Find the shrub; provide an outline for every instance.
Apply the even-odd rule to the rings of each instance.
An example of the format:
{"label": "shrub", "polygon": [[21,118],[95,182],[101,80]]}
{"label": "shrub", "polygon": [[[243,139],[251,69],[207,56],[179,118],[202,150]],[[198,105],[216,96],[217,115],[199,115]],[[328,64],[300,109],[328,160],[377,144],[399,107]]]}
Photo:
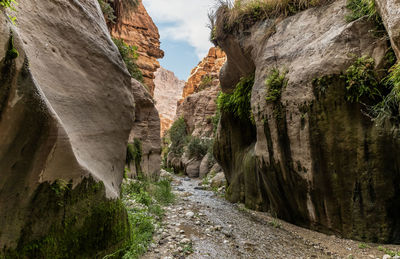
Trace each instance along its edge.
{"label": "shrub", "polygon": [[250,98],[251,100],[251,92],[254,82],[254,75],[246,77],[242,77],[231,94],[221,93],[218,97],[217,101],[217,105],[219,110],[233,114],[237,118],[243,121],[248,121],[252,116]]}
{"label": "shrub", "polygon": [[117,47],[128,70],[131,76],[138,81],[143,83],[143,76],[141,71],[138,66],[137,67],[136,60],[138,59],[137,48],[136,46],[130,46],[125,43],[122,39],[119,39],[113,38],[113,42]]}
{"label": "shrub", "polygon": [[374,59],[363,55],[363,57],[357,59],[353,65],[348,68],[343,76],[346,82],[346,86],[347,92],[346,97],[348,101],[353,102],[359,102],[361,97],[367,97],[371,99],[382,96],[379,90],[379,82],[378,77],[374,69]]}
{"label": "shrub", "polygon": [[171,182],[169,180],[163,179],[165,180],[160,180],[160,181],[156,183],[156,188],[154,194],[155,199],[161,204],[163,205],[167,205],[173,203],[175,199],[175,195],[172,192]]}
{"label": "shrub", "polygon": [[130,143],[128,144],[127,149],[126,164],[129,165],[132,163],[136,164],[135,165],[136,171],[139,177],[141,173],[141,169],[142,149],[142,144],[140,140],[136,138],[135,138],[132,144]]}
{"label": "shrub", "polygon": [[390,120],[394,122],[399,123],[399,114],[400,92],[400,62],[395,65],[389,70],[389,75],[383,79],[383,84],[391,91],[388,95],[383,98],[383,100],[376,105],[372,107],[372,114],[375,120],[378,124],[382,124],[386,120]]}
{"label": "shrub", "polygon": [[188,151],[189,158],[193,158],[195,157],[199,159],[205,156],[207,153],[209,149],[209,140],[199,139],[201,138],[195,137],[191,137],[187,147]]}
{"label": "shrub", "polygon": [[233,5],[230,0],[219,0],[219,7],[217,11],[211,11],[209,14],[209,18],[210,22],[208,27],[211,28],[211,34],[210,38],[213,43],[217,43],[219,37],[220,37],[227,33],[231,32],[240,26],[250,27],[257,22],[263,20],[290,16],[309,8],[321,5],[329,1],[330,0],[284,0],[286,1],[278,0],[253,0],[245,3],[241,0],[235,1]]}
{"label": "shrub", "polygon": [[266,101],[269,102],[275,102],[280,100],[281,98],[282,88],[283,90],[286,86],[288,81],[286,78],[287,70],[282,73],[277,68],[273,68],[275,69],[272,69],[270,73],[269,73],[265,82],[267,89],[268,92],[266,97]]}
{"label": "shrub", "polygon": [[114,9],[111,5],[107,0],[98,0],[98,2],[100,6],[105,19],[107,19],[105,20],[112,23],[116,23],[115,22],[116,17],[114,13]]}
{"label": "shrub", "polygon": [[214,78],[212,76],[206,75],[204,76],[203,76],[199,85],[197,91],[201,91],[211,86]]}
{"label": "shrub", "polygon": [[169,134],[171,143],[170,150],[172,152],[176,155],[182,155],[183,153],[183,149],[186,143],[187,134],[186,129],[186,124],[182,116],[179,119],[175,121],[169,130]]}
{"label": "shrub", "polygon": [[377,25],[382,24],[382,22],[381,18],[376,9],[374,0],[348,0],[346,8],[350,9],[351,13],[350,14],[346,16],[346,21],[350,22],[358,19],[362,17],[367,16],[369,20],[370,20],[374,21]]}

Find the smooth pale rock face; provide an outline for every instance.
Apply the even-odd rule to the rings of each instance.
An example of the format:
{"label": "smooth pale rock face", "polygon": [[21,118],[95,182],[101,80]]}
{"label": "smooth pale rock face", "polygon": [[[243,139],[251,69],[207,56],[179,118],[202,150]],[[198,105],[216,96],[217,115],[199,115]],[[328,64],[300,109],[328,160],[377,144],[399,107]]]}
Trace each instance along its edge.
{"label": "smooth pale rock face", "polygon": [[[336,1],[329,5],[304,11],[277,23],[271,32],[272,21],[259,22],[246,31],[240,31],[235,35],[228,35],[218,42],[229,58],[220,75],[221,85],[224,92],[232,92],[237,82],[231,80],[238,74],[248,75],[255,71],[255,82],[253,87],[251,101],[255,124],[239,122],[228,113],[223,112],[214,147],[214,152],[228,179],[227,198],[235,202],[241,201],[251,208],[274,211],[280,217],[297,224],[328,232],[340,233],[346,237],[381,242],[400,242],[400,208],[398,180],[400,176],[399,168],[400,160],[395,154],[399,153],[400,142],[395,129],[393,134],[391,125],[385,127],[377,126],[361,112],[361,104],[347,102],[345,85],[339,74],[344,71],[360,56],[367,55],[375,59],[376,64],[381,64],[388,47],[385,38],[377,38],[373,33],[374,26],[364,18],[348,23],[344,20],[348,12],[345,1]],[[265,82],[268,74],[274,68],[287,71],[288,84],[282,91],[280,103],[266,102],[268,91]],[[327,83],[324,95],[313,83],[314,79],[333,74],[332,80]]]}
{"label": "smooth pale rock face", "polygon": [[216,47],[211,47],[207,55],[196,67],[192,69],[191,74],[188,79],[183,90],[182,98],[184,99],[190,95],[206,88],[214,87],[219,85],[219,73],[222,67],[226,61],[226,56],[224,52],[220,48]]}
{"label": "smooth pale rock face", "polygon": [[177,103],[181,97],[183,88],[186,82],[178,79],[173,72],[160,67],[156,72],[154,81],[155,85],[154,95],[154,99],[156,103],[156,107],[158,111],[160,116],[161,128],[161,136],[163,136],[166,130],[170,128],[176,115]]}
{"label": "smooth pale rock face", "polygon": [[[161,149],[160,126],[160,118],[153,99],[145,87],[140,83],[134,79],[132,79],[132,84],[133,94],[135,101],[135,119],[131,133],[130,132],[129,142],[133,143],[135,138],[136,139],[140,140],[142,153],[142,157],[140,165],[141,171],[148,178],[157,179],[160,173],[161,159]],[[136,176],[137,174],[135,165],[130,165],[131,173],[130,177]]]}
{"label": "smooth pale rock face", "polygon": [[395,52],[398,60],[400,57],[400,1],[396,0],[376,0],[375,2],[383,21],[390,38],[392,47]]}
{"label": "smooth pale rock face", "polygon": [[157,59],[163,58],[164,53],[160,48],[160,35],[156,26],[143,5],[142,0],[138,0],[138,5],[136,8],[130,7],[130,4],[124,1],[119,1],[119,6],[116,8],[119,13],[116,23],[111,25],[111,35],[116,38],[125,40],[124,41],[129,45],[138,47],[138,52],[139,56],[137,62],[136,62],[143,74],[144,82],[149,89],[151,95],[153,95],[155,87],[154,80],[155,76],[154,74],[160,65]]}
{"label": "smooth pale rock face", "polygon": [[[112,202],[106,198],[118,199],[123,175],[127,141],[133,120],[133,97],[131,91],[130,77],[117,50],[110,37],[98,3],[94,0],[75,2],[68,1],[20,0],[18,4],[18,27],[12,27],[4,14],[0,14],[0,64],[1,68],[0,91],[0,245],[8,249],[15,249],[18,242],[18,250],[22,253],[22,247],[47,236],[54,229],[60,228],[63,222],[63,210],[58,206],[64,206],[64,220],[78,219],[65,228],[66,233],[73,230],[75,234],[81,233],[82,221],[89,223],[93,213],[108,213],[110,221],[93,223],[93,230],[87,232],[87,241],[90,245],[92,235],[101,235],[98,223],[108,227],[111,234],[92,246],[101,254],[109,246],[118,247],[111,224],[121,212],[120,227],[127,221],[125,210],[111,210]],[[11,30],[13,34],[14,44],[19,53],[19,58],[7,60],[6,51],[10,48]],[[80,245],[82,240],[77,237],[75,241]],[[58,236],[60,242],[66,238]]]}

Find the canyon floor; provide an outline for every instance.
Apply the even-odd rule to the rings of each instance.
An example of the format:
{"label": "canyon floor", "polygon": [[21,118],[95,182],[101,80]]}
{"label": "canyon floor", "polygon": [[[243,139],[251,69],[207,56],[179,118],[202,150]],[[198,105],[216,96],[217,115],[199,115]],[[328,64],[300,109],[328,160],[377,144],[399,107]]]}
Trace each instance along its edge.
{"label": "canyon floor", "polygon": [[173,183],[174,191],[178,197],[175,203],[165,208],[166,214],[162,225],[158,228],[152,244],[148,252],[141,258],[160,258],[164,259],[181,258],[310,258],[400,258],[395,256],[391,257],[388,255],[400,250],[400,246],[388,245],[368,244],[357,241],[342,239],[332,235],[323,234],[296,226],[275,218],[267,213],[256,212],[246,209],[240,204],[232,204],[223,199],[223,195],[207,190],[202,190],[201,180],[178,177],[174,177]]}

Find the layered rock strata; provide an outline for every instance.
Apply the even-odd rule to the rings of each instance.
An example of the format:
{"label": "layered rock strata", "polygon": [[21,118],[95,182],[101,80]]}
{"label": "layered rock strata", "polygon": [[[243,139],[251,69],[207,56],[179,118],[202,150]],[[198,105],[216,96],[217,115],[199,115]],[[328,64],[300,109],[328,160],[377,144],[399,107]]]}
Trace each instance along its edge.
{"label": "layered rock strata", "polygon": [[[214,154],[224,170],[228,181],[227,198],[234,202],[244,202],[248,207],[261,210],[268,210],[280,217],[293,223],[332,233],[338,233],[346,237],[379,242],[400,242],[400,202],[399,198],[400,161],[396,156],[400,146],[397,125],[377,126],[363,111],[363,103],[351,102],[346,99],[346,83],[340,75],[360,56],[371,56],[379,70],[389,47],[385,36],[379,38],[375,32],[375,25],[364,17],[350,23],[346,22],[347,10],[345,1],[338,0],[328,5],[307,10],[285,19],[260,21],[249,28],[242,28],[235,32],[219,36],[216,41],[229,57],[220,74],[221,88],[226,93],[232,92],[240,78],[255,73],[255,80],[251,96],[251,105],[255,123],[238,121],[230,112],[224,112],[221,118],[214,147]],[[287,85],[281,88],[279,97],[272,102],[266,80],[274,69],[286,72]],[[216,24],[223,23],[221,14]]]}
{"label": "layered rock strata", "polygon": [[154,82],[155,84],[154,99],[156,103],[156,107],[159,112],[160,117],[161,129],[161,136],[164,136],[165,132],[170,128],[176,115],[177,103],[181,97],[183,88],[185,85],[185,81],[179,79],[175,76],[173,72],[167,70],[161,67],[155,72],[155,78]]}
{"label": "layered rock strata", "polygon": [[0,71],[0,230],[1,254],[8,258],[91,257],[95,254],[101,256],[122,248],[129,239],[129,228],[126,212],[119,199],[127,141],[133,120],[133,100],[130,77],[109,35],[106,24],[97,1],[91,0],[81,2],[32,0],[19,0],[18,5],[18,27],[13,26],[4,13],[0,13]]}
{"label": "layered rock strata", "polygon": [[117,20],[115,24],[111,26],[111,35],[116,38],[121,39],[129,45],[138,47],[138,59],[136,63],[142,72],[144,79],[144,83],[148,88],[152,96],[155,88],[154,80],[155,76],[154,74],[160,66],[159,62],[156,60],[163,57],[164,53],[160,48],[159,34],[158,29],[149,15],[143,5],[142,0],[138,0],[138,3],[136,7],[131,5],[128,1],[120,1],[119,5],[117,8]]}
{"label": "layered rock strata", "polygon": [[216,47],[211,47],[207,55],[196,67],[192,69],[191,74],[188,79],[183,90],[182,98],[183,98],[181,102],[187,97],[192,94],[200,91],[210,87],[219,85],[219,73],[221,68],[224,64],[226,60],[226,56],[224,52],[220,48]]}

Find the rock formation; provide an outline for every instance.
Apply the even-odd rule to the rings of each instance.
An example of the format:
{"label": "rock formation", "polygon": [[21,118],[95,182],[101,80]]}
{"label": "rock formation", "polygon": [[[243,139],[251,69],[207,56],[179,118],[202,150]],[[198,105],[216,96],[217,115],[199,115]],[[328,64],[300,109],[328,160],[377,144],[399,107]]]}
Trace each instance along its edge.
{"label": "rock formation", "polygon": [[164,136],[165,131],[169,129],[176,115],[177,103],[181,97],[183,88],[186,82],[178,79],[173,72],[167,70],[162,67],[160,67],[155,74],[155,78],[154,82],[155,84],[154,99],[156,103],[156,107],[160,115],[161,129],[161,136]]}
{"label": "rock formation", "polygon": [[392,47],[395,52],[398,59],[400,59],[400,29],[399,31],[400,25],[400,5],[399,1],[389,0],[376,0],[375,2],[378,8],[378,10],[383,20],[383,22],[388,33],[390,38]]}
{"label": "rock formation", "polygon": [[[218,77],[220,69],[225,61],[225,54],[218,48],[211,48],[207,56],[201,61],[197,67],[192,70],[192,74],[189,78],[185,86],[183,96],[186,96],[184,100],[181,100],[176,113],[176,118],[183,118],[185,123],[187,132],[191,140],[196,139],[201,139],[201,145],[211,145],[214,137],[215,126],[218,121],[217,108],[216,100],[220,89]],[[172,152],[169,153],[167,159],[169,166],[174,168],[177,171],[182,171],[190,177],[204,177],[209,173],[216,163],[211,154],[189,157],[188,151],[186,146],[185,152],[181,155],[177,155]],[[222,170],[219,166],[214,166],[219,170],[214,173],[218,173]]]}
{"label": "rock formation", "polygon": [[[306,10],[289,17],[276,20],[267,19],[247,27],[240,27],[234,32],[217,35],[216,42],[227,54],[227,62],[221,71],[220,77],[222,92],[231,93],[241,77],[256,73],[251,95],[251,108],[255,122],[238,120],[231,112],[223,112],[215,141],[214,152],[227,177],[228,185],[227,199],[236,202],[243,202],[250,208],[272,211],[279,217],[294,223],[327,232],[339,233],[346,237],[377,242],[400,242],[400,202],[399,198],[400,160],[396,155],[399,151],[398,125],[376,125],[363,111],[363,102],[350,102],[346,96],[346,82],[340,74],[347,70],[357,58],[365,55],[374,58],[376,68],[381,67],[389,47],[385,36],[380,38],[374,33],[375,25],[365,17],[347,23],[345,18],[349,13],[345,1],[337,0],[330,4]],[[271,89],[265,81],[276,69],[286,76],[287,84],[283,83],[279,89]],[[216,23],[219,29],[224,22],[224,12],[220,12]],[[389,29],[395,18],[388,12],[389,19],[382,15]],[[397,26],[392,28],[392,41],[397,41],[393,33],[400,30]]]}
{"label": "rock formation", "polygon": [[135,145],[135,140],[137,141],[140,151],[140,163],[137,164],[133,163],[130,164],[130,170],[128,177],[133,177],[142,173],[147,179],[157,179],[160,173],[161,161],[161,150],[160,127],[160,118],[153,99],[151,95],[143,85],[134,79],[132,79],[132,84],[133,94],[135,101],[135,120],[129,138],[129,143]]}
{"label": "rock formation", "polygon": [[138,47],[138,52],[139,56],[137,62],[137,64],[142,72],[144,79],[144,83],[149,89],[151,95],[153,95],[155,86],[154,81],[155,76],[154,74],[160,66],[157,60],[163,57],[164,53],[160,48],[159,34],[158,29],[144,7],[141,0],[139,0],[137,7],[133,7],[128,3],[124,1],[120,1],[119,6],[116,8],[118,13],[116,24],[111,27],[111,35],[116,38],[125,40],[124,41],[129,45]]}
{"label": "rock formation", "polygon": [[197,93],[194,93],[185,98],[183,102],[178,106],[176,114],[176,118],[183,117],[186,123],[188,131],[192,136],[201,137],[212,137],[214,128],[212,117],[216,114],[217,108],[216,100],[220,89],[219,85],[213,86],[202,91]]}
{"label": "rock formation", "polygon": [[219,85],[218,76],[219,78],[219,72],[221,68],[224,64],[226,60],[226,56],[224,52],[220,48],[216,47],[212,47],[209,51],[207,56],[194,68],[192,69],[191,74],[188,79],[183,90],[182,98],[185,98],[194,93],[209,87]]}
{"label": "rock formation", "polygon": [[95,254],[100,257],[123,247],[129,239],[129,228],[126,212],[119,200],[127,141],[133,120],[133,102],[130,77],[110,37],[97,0],[75,2],[71,1],[18,0],[18,26],[13,26],[4,13],[0,12],[0,67],[1,71],[0,84],[0,240],[1,247],[0,257],[13,258],[28,258],[91,257]]}

